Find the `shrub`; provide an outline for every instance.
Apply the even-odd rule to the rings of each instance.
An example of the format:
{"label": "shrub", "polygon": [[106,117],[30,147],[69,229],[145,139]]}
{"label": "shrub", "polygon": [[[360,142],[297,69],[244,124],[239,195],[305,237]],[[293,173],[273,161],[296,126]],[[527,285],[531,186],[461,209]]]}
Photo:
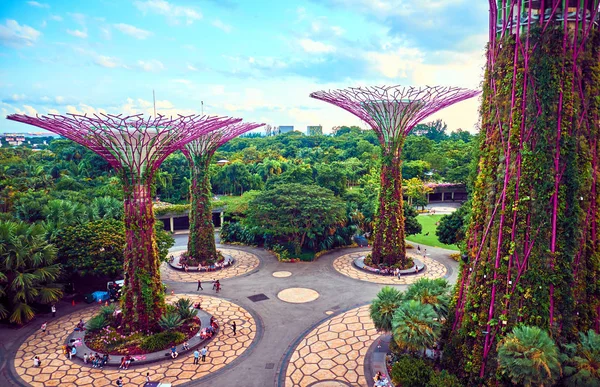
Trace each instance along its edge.
{"label": "shrub", "polygon": [[185,321],[189,320],[193,318],[197,315],[198,311],[193,308],[193,302],[188,298],[183,298],[178,300],[175,304],[176,309],[179,316]]}
{"label": "shrub", "polygon": [[87,330],[91,332],[95,332],[100,330],[109,325],[109,323],[108,319],[103,316],[105,315],[100,314],[95,316],[88,321],[86,325]]}
{"label": "shrub", "polygon": [[112,304],[110,305],[101,307],[100,310],[99,315],[103,316],[105,319],[110,320],[116,310],[116,304]]}
{"label": "shrub", "polygon": [[460,381],[457,376],[449,373],[445,370],[438,373],[434,373],[431,377],[429,381],[426,385],[426,387],[461,387],[464,385]]}
{"label": "shrub", "polygon": [[140,346],[143,349],[150,352],[154,352],[159,351],[165,349],[174,344],[179,344],[183,342],[186,338],[184,334],[180,332],[167,331],[152,335],[144,338]]}
{"label": "shrub", "polygon": [[404,387],[421,387],[428,384],[433,373],[433,370],[430,365],[421,359],[405,355],[400,357],[398,361],[392,365],[391,377],[394,384],[403,386]]}
{"label": "shrub", "polygon": [[172,330],[177,328],[183,324],[183,321],[179,314],[175,313],[166,313],[161,316],[161,317],[158,322],[159,326],[167,331]]}

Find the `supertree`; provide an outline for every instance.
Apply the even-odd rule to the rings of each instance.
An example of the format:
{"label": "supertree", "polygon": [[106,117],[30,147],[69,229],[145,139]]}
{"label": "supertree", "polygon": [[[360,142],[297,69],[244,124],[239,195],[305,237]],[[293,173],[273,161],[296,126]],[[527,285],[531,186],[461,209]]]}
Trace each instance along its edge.
{"label": "supertree", "polygon": [[214,232],[210,202],[211,190],[209,171],[209,165],[216,150],[225,143],[242,134],[264,125],[265,124],[247,123],[241,122],[229,125],[203,135],[197,139],[186,144],[181,150],[189,161],[192,182],[190,190],[191,195],[190,222],[190,230],[187,255],[198,262],[207,261],[214,261],[218,258],[214,238]]}
{"label": "supertree", "polygon": [[8,119],[36,126],[61,135],[88,148],[103,157],[117,172],[124,188],[124,219],[126,234],[126,244],[124,252],[124,265],[125,281],[122,302],[124,312],[123,321],[125,326],[132,330],[148,331],[154,328],[165,308],[164,296],[159,271],[159,259],[154,231],[154,217],[151,193],[151,185],[155,171],[169,154],[202,135],[226,125],[240,121],[240,119],[194,115],[171,118],[160,115],[146,118],[141,115],[126,116],[103,114],[90,116],[71,114],[67,116],[55,115],[33,117],[15,114],[7,117]]}
{"label": "supertree", "polygon": [[536,325],[545,328],[560,342],[569,341],[579,330],[600,329],[600,288],[597,279],[600,274],[598,237],[597,232],[600,218],[598,196],[598,149],[600,114],[600,36],[598,28],[599,0],[490,0],[490,31],[481,112],[482,120],[479,164],[473,192],[471,220],[467,235],[467,250],[455,296],[455,309],[450,326],[452,339],[444,357],[458,363],[456,368],[465,370],[471,384],[478,384],[496,371],[496,348],[499,338],[518,324]]}
{"label": "supertree", "polygon": [[391,266],[397,262],[404,266],[407,262],[406,255],[403,208],[401,161],[401,152],[406,137],[415,125],[430,115],[446,107],[477,95],[479,91],[450,87],[417,87],[386,86],[382,87],[363,87],[311,93],[310,97],[322,100],[343,108],[366,122],[376,133],[382,149],[381,186],[372,253],[372,261],[376,264],[384,263]]}

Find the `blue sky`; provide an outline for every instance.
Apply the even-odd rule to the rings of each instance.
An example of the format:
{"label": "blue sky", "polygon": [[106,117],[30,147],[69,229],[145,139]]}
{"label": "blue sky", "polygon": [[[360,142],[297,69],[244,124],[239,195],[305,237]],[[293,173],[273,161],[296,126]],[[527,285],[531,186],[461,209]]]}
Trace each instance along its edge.
{"label": "blue sky", "polygon": [[[449,85],[476,88],[480,86],[487,34],[487,2],[467,0],[305,0],[118,0],[52,1],[2,0],[0,11],[0,112],[3,117],[16,112],[28,114],[65,113],[152,113],[152,89],[156,91],[157,111],[163,114],[200,113],[202,100],[205,113],[235,116],[274,125],[294,125],[304,131],[307,125],[323,125],[326,132],[336,125],[365,125],[348,113],[331,105],[309,98],[310,91],[364,85]],[[471,99],[432,116],[444,119],[452,130],[459,128],[474,131],[477,121],[478,99]],[[34,128],[0,119],[0,132],[30,131]]]}

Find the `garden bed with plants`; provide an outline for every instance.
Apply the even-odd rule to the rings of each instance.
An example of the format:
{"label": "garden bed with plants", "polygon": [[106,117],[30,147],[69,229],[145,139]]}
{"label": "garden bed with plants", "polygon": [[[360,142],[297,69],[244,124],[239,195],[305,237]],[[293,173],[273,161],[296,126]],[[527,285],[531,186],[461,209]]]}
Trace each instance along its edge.
{"label": "garden bed with plants", "polygon": [[169,261],[169,266],[175,270],[186,271],[185,267],[187,266],[187,271],[198,271],[202,272],[207,271],[215,271],[225,269],[234,265],[235,261],[232,257],[223,255],[220,251],[217,251],[217,260],[210,260],[200,261],[188,255],[187,251],[180,254],[178,264],[175,264]]}
{"label": "garden bed with plants", "polygon": [[197,315],[198,311],[194,309],[192,301],[188,299],[179,299],[174,305],[167,305],[166,311],[159,320],[157,331],[149,334],[144,332],[127,332],[121,325],[122,315],[115,305],[102,307],[99,313],[87,322],[84,342],[87,347],[94,351],[111,355],[137,355],[153,353],[169,349],[173,345],[178,345],[193,338],[201,329],[201,322]]}
{"label": "garden bed with plants", "polygon": [[391,266],[381,265],[376,265],[372,262],[370,254],[365,257],[360,257],[354,260],[354,266],[364,271],[374,274],[386,276],[394,275],[395,271],[398,267],[400,275],[408,275],[420,273],[426,268],[424,264],[417,259],[407,257],[407,262],[404,266],[399,263]]}

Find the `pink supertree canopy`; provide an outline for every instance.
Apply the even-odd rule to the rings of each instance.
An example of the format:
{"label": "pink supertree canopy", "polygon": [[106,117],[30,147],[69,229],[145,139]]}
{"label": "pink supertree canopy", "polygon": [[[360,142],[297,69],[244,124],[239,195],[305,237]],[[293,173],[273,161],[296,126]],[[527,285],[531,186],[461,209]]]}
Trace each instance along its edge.
{"label": "pink supertree canopy", "polygon": [[352,113],[364,121],[374,130],[378,133],[382,146],[401,136],[406,136],[415,125],[432,114],[450,105],[477,96],[480,91],[461,88],[436,86],[432,87],[406,87],[398,85],[397,86],[361,87],[315,92],[309,95],[313,98],[325,101],[340,107]]}
{"label": "pink supertree canopy", "polygon": [[265,125],[264,123],[257,124],[259,123],[236,122],[236,123],[225,126],[211,132],[207,133],[188,143],[181,149],[188,159],[192,162],[191,157],[212,153],[221,146],[232,139],[250,131]]}
{"label": "pink supertree canopy", "polygon": [[65,116],[59,115],[38,116],[34,117],[18,114],[8,115],[7,119],[33,125],[61,135],[86,147],[98,154],[108,161],[112,167],[119,171],[126,169],[131,175],[139,177],[146,181],[168,155],[198,137],[221,127],[241,121],[241,119],[227,117],[196,115],[169,117],[158,115],[154,117],[145,117],[141,114],[128,116],[105,114],[84,115],[70,114]]}

